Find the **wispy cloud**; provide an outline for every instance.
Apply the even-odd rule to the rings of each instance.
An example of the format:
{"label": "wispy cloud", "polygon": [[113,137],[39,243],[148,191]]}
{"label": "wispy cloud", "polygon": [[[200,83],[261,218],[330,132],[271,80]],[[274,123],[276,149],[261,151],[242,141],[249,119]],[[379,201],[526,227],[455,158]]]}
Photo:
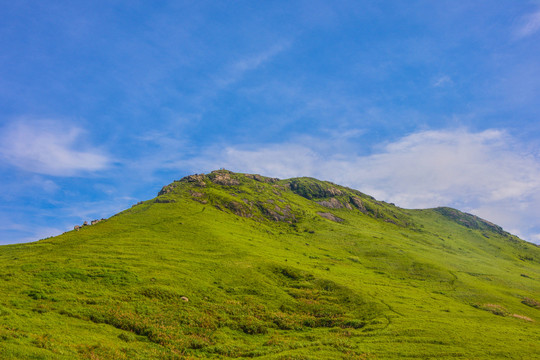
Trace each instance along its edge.
{"label": "wispy cloud", "polygon": [[184,164],[198,171],[224,167],[243,172],[252,172],[284,178],[296,176],[312,176],[351,186],[383,200],[390,201],[407,208],[421,208],[448,205],[482,216],[528,239],[533,240],[540,215],[540,160],[532,154],[524,152],[510,135],[501,130],[488,130],[480,132],[472,132],[465,129],[455,130],[421,131],[386,144],[370,155],[364,156],[339,152],[327,153],[320,150],[332,148],[319,145],[335,139],[307,139],[294,143],[226,147],[221,151],[210,150],[202,156]]}
{"label": "wispy cloud", "polygon": [[90,145],[84,146],[84,129],[63,122],[50,120],[40,121],[19,120],[12,122],[0,129],[0,160],[19,168],[30,172],[58,176],[72,176],[79,175],[85,172],[101,170],[107,168],[111,160],[99,149]]}
{"label": "wispy cloud", "polygon": [[517,37],[526,37],[532,35],[540,30],[540,9],[534,13],[528,15],[524,17],[523,22],[516,32]]}
{"label": "wispy cloud", "polygon": [[223,88],[228,86],[241,80],[244,75],[248,72],[253,71],[272,60],[275,57],[290,47],[291,43],[290,41],[285,41],[276,44],[261,52],[244,57],[233,62],[226,70],[216,81],[216,83],[219,88]]}
{"label": "wispy cloud", "polygon": [[433,82],[433,86],[436,87],[443,87],[448,86],[453,84],[453,81],[450,76],[446,75],[444,75],[437,77]]}

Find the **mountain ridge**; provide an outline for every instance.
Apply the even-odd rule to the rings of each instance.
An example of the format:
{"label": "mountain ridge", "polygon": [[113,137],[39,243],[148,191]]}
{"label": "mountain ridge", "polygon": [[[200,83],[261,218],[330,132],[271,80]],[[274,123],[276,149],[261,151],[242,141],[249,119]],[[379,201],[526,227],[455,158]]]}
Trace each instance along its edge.
{"label": "mountain ridge", "polygon": [[[263,183],[272,184],[283,189],[289,189],[295,193],[307,199],[316,201],[320,205],[331,209],[344,208],[351,210],[355,208],[365,214],[377,215],[377,211],[372,204],[367,208],[360,198],[371,201],[378,205],[386,204],[396,209],[401,209],[393,204],[382,201],[378,201],[373,197],[351,188],[339,185],[329,181],[324,181],[309,177],[299,177],[284,179],[267,177],[257,174],[237,173],[224,169],[212,171],[208,174],[199,174],[189,175],[164,187],[158,192],[157,197],[170,193],[180,183],[194,183],[199,187],[206,187],[205,179],[219,185],[231,186],[240,184],[239,177],[243,177]],[[434,210],[464,226],[477,229],[489,229],[509,237],[513,235],[505,231],[499,226],[475,215],[463,212],[457,209],[443,206],[425,210]],[[391,218],[385,218],[386,221],[393,222]],[[203,194],[196,192],[197,198]],[[340,197],[341,201],[337,200],[335,196]],[[350,199],[342,199],[347,196]]]}
{"label": "mountain ridge", "polygon": [[156,198],[143,201],[99,223],[34,243],[0,247],[0,327],[0,356],[7,359],[30,358],[54,359],[239,358],[284,359],[384,359],[413,357],[459,359],[534,358],[539,340],[540,249],[482,219],[450,208],[406,210],[353,189],[311,178],[276,179],[255,174],[236,173],[222,169],[206,174],[192,174],[163,187]]}

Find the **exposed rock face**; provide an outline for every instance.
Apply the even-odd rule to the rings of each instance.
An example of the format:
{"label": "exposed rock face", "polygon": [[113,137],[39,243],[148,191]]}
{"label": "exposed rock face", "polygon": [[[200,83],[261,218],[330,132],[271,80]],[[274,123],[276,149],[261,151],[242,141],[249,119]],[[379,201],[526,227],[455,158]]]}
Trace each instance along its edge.
{"label": "exposed rock face", "polygon": [[258,207],[265,217],[269,218],[270,220],[277,221],[281,221],[291,223],[296,221],[296,217],[291,211],[289,204],[285,208],[281,208],[276,204],[273,209],[266,207],[262,203],[258,203]]}
{"label": "exposed rock face", "polygon": [[166,186],[164,186],[158,194],[158,196],[159,196],[170,193],[171,192],[178,186],[177,182],[174,182]]}
{"label": "exposed rock face", "polygon": [[339,196],[343,194],[342,191],[336,188],[332,187],[331,187],[326,190],[329,195],[332,196]]}
{"label": "exposed rock face", "polygon": [[304,197],[308,199],[317,199],[338,196],[340,196],[344,194],[342,190],[338,189],[327,182],[325,183],[310,182],[303,179],[292,179],[288,185],[291,190],[299,195]]}
{"label": "exposed rock face", "polygon": [[194,183],[199,186],[201,187],[205,187],[206,185],[206,183],[204,181],[205,175],[203,174],[193,174],[195,175],[191,175],[187,176],[180,180],[181,181],[185,181],[187,182]]}
{"label": "exposed rock face", "polygon": [[170,193],[171,192],[183,182],[194,183],[194,185],[201,187],[205,187],[206,186],[205,179],[205,175],[203,174],[193,174],[195,175],[190,175],[185,177],[180,180],[175,181],[172,183],[168,185],[164,186],[158,194],[158,196],[159,196]]}
{"label": "exposed rock face", "polygon": [[320,205],[325,206],[325,207],[334,209],[343,208],[344,206],[340,201],[333,197],[328,200],[320,201],[316,202]]}
{"label": "exposed rock face", "polygon": [[260,174],[245,174],[245,176],[249,178],[260,182],[269,183],[274,183],[278,181],[280,180],[277,178],[271,178],[259,175]]}
{"label": "exposed rock face", "polygon": [[318,212],[316,213],[322,217],[335,222],[343,222],[344,220],[338,217],[331,213],[325,212]]}
{"label": "exposed rock face", "polygon": [[224,205],[235,214],[239,216],[246,217],[251,217],[253,216],[249,208],[247,208],[244,204],[234,201],[232,201]]}
{"label": "exposed rock face", "polygon": [[230,186],[234,185],[238,185],[241,183],[236,179],[232,177],[231,176],[231,172],[226,170],[216,170],[218,171],[213,171],[209,176],[210,180],[214,183],[220,185]]}
{"label": "exposed rock face", "polygon": [[350,199],[351,203],[359,210],[364,213],[367,213],[367,211],[364,205],[360,199],[356,197],[352,196]]}
{"label": "exposed rock face", "polygon": [[[268,207],[269,202],[261,202],[253,203],[246,199],[243,199],[243,203],[231,201],[222,205],[236,215],[248,218],[255,217],[260,217],[261,215],[270,220],[278,222],[279,221],[290,223],[296,222],[296,218],[290,206],[286,204],[285,208],[280,208],[277,204],[272,208]],[[220,210],[224,210],[220,204],[214,205]]]}

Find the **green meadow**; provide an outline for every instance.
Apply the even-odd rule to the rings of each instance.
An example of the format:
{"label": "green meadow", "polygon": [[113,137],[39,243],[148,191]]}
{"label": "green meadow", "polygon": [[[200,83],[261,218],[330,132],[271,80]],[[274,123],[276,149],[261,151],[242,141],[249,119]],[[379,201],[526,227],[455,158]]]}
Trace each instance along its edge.
{"label": "green meadow", "polygon": [[219,170],[207,175],[193,175],[164,187],[157,198],[140,203],[104,221],[37,242],[0,247],[0,359],[197,359],[201,358],[322,359],[539,359],[540,355],[540,248],[503,231],[500,227],[476,217],[448,208],[417,210],[402,209],[348,188],[310,178],[280,180]]}

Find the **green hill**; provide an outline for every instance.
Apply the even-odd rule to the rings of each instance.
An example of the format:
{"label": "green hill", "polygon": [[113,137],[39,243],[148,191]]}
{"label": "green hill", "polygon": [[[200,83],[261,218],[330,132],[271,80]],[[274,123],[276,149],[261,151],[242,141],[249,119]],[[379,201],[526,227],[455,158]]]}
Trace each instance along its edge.
{"label": "green hill", "polygon": [[449,359],[532,359],[540,357],[540,249],[477,217],[448,208],[408,210],[375,199],[355,190],[311,178],[277,179],[220,170],[206,175],[192,175],[164,187],[156,198],[141,203],[99,223],[33,243],[0,247],[0,359],[141,359],[251,358],[276,359],[381,359],[426,358]]}

